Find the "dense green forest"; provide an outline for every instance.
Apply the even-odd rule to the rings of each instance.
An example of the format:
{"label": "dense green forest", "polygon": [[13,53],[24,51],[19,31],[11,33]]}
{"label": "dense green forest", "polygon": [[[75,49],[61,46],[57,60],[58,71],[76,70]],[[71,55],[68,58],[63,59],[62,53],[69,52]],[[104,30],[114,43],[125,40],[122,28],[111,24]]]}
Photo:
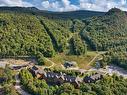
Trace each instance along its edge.
{"label": "dense green forest", "polygon": [[108,52],[104,55],[104,59],[103,61],[104,65],[111,63],[118,65],[125,68],[126,70],[127,66],[127,61],[126,57],[127,45],[127,16],[125,12],[115,8],[112,9],[108,12],[104,15],[106,16],[94,17],[83,21],[86,23],[86,26],[82,32],[80,33],[83,39],[85,39],[92,49],[98,51],[106,51]]}
{"label": "dense green forest", "polygon": [[[86,53],[86,46],[81,39],[79,34],[78,33],[83,29],[85,25],[82,21],[78,20],[60,19],[54,19],[47,17],[38,15],[34,15],[26,13],[10,12],[2,11],[0,14],[0,55],[1,57],[12,56],[25,56],[23,55],[35,56],[39,53],[38,52],[42,53],[45,57],[51,57],[55,55],[56,53],[63,52],[67,54],[69,54],[71,50],[70,49],[70,41],[74,34],[77,32],[79,39],[76,44],[79,47],[76,47],[80,53],[81,52]],[[76,55],[77,55],[77,53],[73,53]],[[79,48],[82,47],[81,49]]]}
{"label": "dense green forest", "polygon": [[27,70],[25,69],[21,71],[20,74],[22,85],[25,87],[23,88],[28,90],[27,91],[33,95],[126,95],[127,91],[127,80],[123,79],[122,77],[118,77],[115,75],[112,76],[114,77],[109,76],[105,76],[104,79],[100,80],[95,83],[82,83],[79,88],[80,89],[73,88],[75,87],[71,84],[67,83],[65,83],[59,86],[55,85],[56,86],[48,86],[48,85],[45,80],[40,80],[36,78],[34,78],[30,72]]}
{"label": "dense green forest", "polygon": [[3,95],[19,95],[15,89],[13,84],[14,82],[14,72],[10,69],[8,65],[6,65],[5,69],[1,68],[0,69],[0,89],[1,93],[0,94]]}
{"label": "dense green forest", "polygon": [[36,54],[36,51],[40,51],[41,52],[47,56],[53,56],[54,52],[50,37],[49,37],[44,28],[41,24],[39,20],[34,16],[29,15],[25,14],[15,14],[5,13],[1,13],[0,16],[0,55],[3,56],[10,55],[8,56],[21,55],[29,55]]}

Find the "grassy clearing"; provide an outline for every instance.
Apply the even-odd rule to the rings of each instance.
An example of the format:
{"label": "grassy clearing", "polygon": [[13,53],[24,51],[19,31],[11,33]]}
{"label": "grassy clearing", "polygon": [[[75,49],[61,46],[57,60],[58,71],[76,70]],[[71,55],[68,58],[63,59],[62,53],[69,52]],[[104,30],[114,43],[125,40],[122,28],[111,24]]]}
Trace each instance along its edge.
{"label": "grassy clearing", "polygon": [[51,66],[52,64],[49,60],[48,62],[45,58],[44,63],[46,64],[43,66]]}
{"label": "grassy clearing", "polygon": [[[79,68],[84,69],[88,69],[91,67],[87,65],[98,53],[94,51],[89,51],[88,50],[87,55],[82,56],[84,55],[80,56],[70,55],[60,54],[59,54],[52,58],[49,59],[52,60],[55,64],[56,62],[55,68],[58,68],[56,67],[61,68],[60,66],[62,66],[60,65],[64,63],[64,61],[74,61],[78,63]],[[90,65],[92,65],[91,63]]]}

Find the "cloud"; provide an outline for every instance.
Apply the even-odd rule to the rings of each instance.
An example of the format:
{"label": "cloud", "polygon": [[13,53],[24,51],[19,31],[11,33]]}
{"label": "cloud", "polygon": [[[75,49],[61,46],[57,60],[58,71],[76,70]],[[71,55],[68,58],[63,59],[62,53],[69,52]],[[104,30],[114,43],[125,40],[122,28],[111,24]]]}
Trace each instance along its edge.
{"label": "cloud", "polygon": [[28,7],[29,6],[33,6],[31,3],[23,1],[24,0],[0,0],[0,6],[23,6]]}
{"label": "cloud", "polygon": [[49,0],[45,1],[44,1],[40,4],[42,5],[42,9],[47,9],[51,11],[72,11],[80,9],[79,8],[77,5],[71,4],[70,0],[58,0],[60,1],[56,0],[53,2],[52,2]]}
{"label": "cloud", "polygon": [[41,3],[42,7],[46,9],[50,8],[50,4],[49,1],[45,1]]}
{"label": "cloud", "polygon": [[42,9],[53,11],[67,11],[82,10],[87,10],[102,11],[107,11],[112,8],[114,7],[119,8],[123,10],[127,10],[127,4],[126,0],[78,0],[79,4],[73,4],[73,0],[72,2],[69,0],[45,0],[47,1],[42,1]]}
{"label": "cloud", "polygon": [[124,5],[127,3],[126,0],[121,0],[121,4]]}
{"label": "cloud", "polygon": [[82,10],[87,10],[102,11],[107,11],[112,8],[114,7],[119,8],[123,10],[127,11],[127,0],[0,0],[0,6],[22,6],[29,7],[33,6],[38,8],[42,10],[57,11],[67,11]]}
{"label": "cloud", "polygon": [[112,8],[114,7],[119,8],[125,10],[127,10],[127,6],[126,8],[127,3],[126,0],[118,0],[120,1],[112,0],[94,0],[94,2],[88,2],[91,0],[79,0],[80,5],[80,9],[92,10],[99,11],[107,11]]}
{"label": "cloud", "polygon": [[62,4],[63,3],[65,7],[70,5],[70,1],[68,0],[62,0]]}

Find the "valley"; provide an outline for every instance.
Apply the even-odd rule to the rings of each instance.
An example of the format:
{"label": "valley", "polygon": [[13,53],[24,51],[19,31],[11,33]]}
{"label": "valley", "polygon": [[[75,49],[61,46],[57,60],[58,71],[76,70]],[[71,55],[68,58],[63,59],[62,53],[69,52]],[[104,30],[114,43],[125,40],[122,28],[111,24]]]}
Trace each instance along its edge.
{"label": "valley", "polygon": [[113,8],[106,12],[81,11],[63,12],[48,12],[37,9],[33,7],[29,8],[21,7],[0,7],[0,87],[1,85],[0,92],[1,95],[126,95],[127,93],[127,53],[127,16],[126,12],[121,10],[117,8]]}

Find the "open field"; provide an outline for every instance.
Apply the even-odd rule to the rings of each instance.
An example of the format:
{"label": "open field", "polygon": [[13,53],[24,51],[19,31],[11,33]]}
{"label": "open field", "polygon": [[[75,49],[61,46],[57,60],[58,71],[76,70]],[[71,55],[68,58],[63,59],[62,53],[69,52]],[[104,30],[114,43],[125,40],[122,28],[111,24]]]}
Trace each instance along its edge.
{"label": "open field", "polygon": [[[94,62],[95,64],[96,59],[102,58],[101,53],[101,52],[92,51],[88,51],[87,54],[87,55],[78,56],[74,55],[65,55],[64,53],[58,54],[54,57],[52,58],[45,58],[45,65],[43,67],[60,69],[64,69],[62,65],[62,63],[63,65],[65,61],[75,61],[78,65],[75,69],[77,68],[82,69],[90,69],[91,67],[91,65],[92,67]],[[33,58],[26,58],[28,57],[22,59],[22,58],[15,59],[11,58],[3,59],[0,60],[0,65],[6,64],[17,65],[21,65],[30,63],[37,64],[37,61]]]}
{"label": "open field", "polygon": [[[56,63],[54,67],[57,68],[61,68],[61,64],[63,64],[65,60],[66,61],[73,61],[77,62],[77,63],[79,67],[79,68],[84,69],[89,69],[91,66],[96,60],[95,61],[96,58],[95,57],[99,54],[97,52],[93,51],[89,51],[88,50],[87,55],[82,56],[68,55],[63,54],[59,54],[52,58],[49,59],[54,62],[55,63]],[[92,62],[90,61],[93,60]],[[94,61],[93,59],[94,57]]]}

